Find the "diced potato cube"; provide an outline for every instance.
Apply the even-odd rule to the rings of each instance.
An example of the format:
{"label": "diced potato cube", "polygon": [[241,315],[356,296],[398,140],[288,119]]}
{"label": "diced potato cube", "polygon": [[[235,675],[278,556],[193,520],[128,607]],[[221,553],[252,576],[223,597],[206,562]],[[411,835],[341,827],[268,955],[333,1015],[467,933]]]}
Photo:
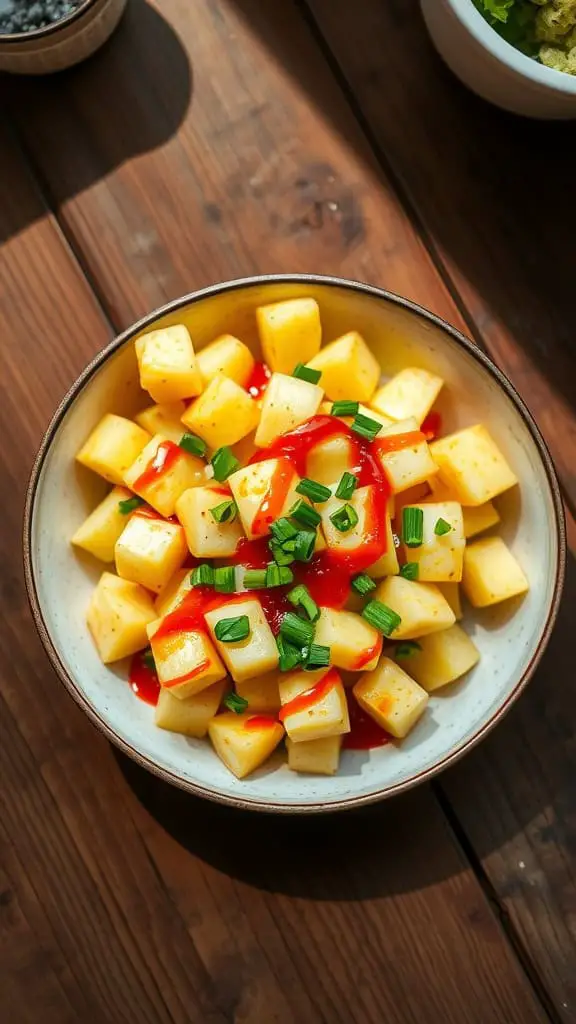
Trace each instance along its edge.
{"label": "diced potato cube", "polygon": [[529,589],[528,581],[515,557],[500,537],[482,538],[466,546],[464,557],[464,569],[462,583],[465,595],[474,607],[485,607],[524,593]]}
{"label": "diced potato cube", "polygon": [[390,576],[380,584],[370,596],[385,604],[400,616],[401,622],[392,635],[392,640],[415,638],[450,627],[455,621],[455,616],[450,606],[438,588],[434,584],[411,581],[399,576]]}
{"label": "diced potato cube", "polygon": [[121,487],[114,487],[104,499],[84,521],[72,537],[71,543],[87,551],[95,557],[106,563],[111,563],[114,558],[114,548],[118,538],[126,526],[129,517],[120,511],[120,502],[131,498],[131,492]]}
{"label": "diced potato cube", "polygon": [[277,670],[266,674],[237,682],[235,686],[237,695],[248,702],[248,710],[252,712],[277,714],[280,708],[280,702]]}
{"label": "diced potato cube", "polygon": [[238,778],[244,778],[263,764],[273,752],[284,736],[283,726],[273,719],[262,716],[256,716],[249,712],[241,714],[228,712],[216,716],[211,720],[208,730],[210,739],[217,754],[229,770]]}
{"label": "diced potato cube", "polygon": [[155,618],[155,611],[151,595],[139,585],[122,579],[108,572],[104,571],[92,595],[87,614],[87,623],[102,661],[106,664],[132,655],[147,646],[147,627]]}
{"label": "diced potato cube", "polygon": [[308,359],[308,366],[321,371],[322,375],[320,383],[328,398],[333,400],[346,399],[362,402],[369,402],[377,386],[380,375],[380,365],[358,332],[353,331],[332,342],[320,351],[314,358]]}
{"label": "diced potato cube", "polygon": [[[161,515],[167,517],[173,515],[178,498],[189,488],[206,484],[206,470],[205,463],[176,446],[173,442],[156,434],[126,471],[124,477],[126,484],[147,502]],[[139,483],[140,479],[154,464],[158,464],[159,455],[167,452],[166,467],[155,475],[149,482]]]}
{"label": "diced potato cube", "polygon": [[452,489],[457,500],[464,505],[481,505],[516,484],[518,480],[498,447],[484,426],[478,424],[433,442],[429,449],[438,468],[441,479]]}
{"label": "diced potato cube", "polygon": [[[266,619],[260,602],[256,597],[243,600],[236,600],[205,613],[205,620],[214,638],[215,644],[235,682],[241,682],[256,676],[264,675],[277,667],[279,658],[277,645],[274,636]],[[215,638],[215,626],[221,619],[234,618],[244,615],[249,616],[250,634],[247,639],[239,642],[221,642]]]}
{"label": "diced potato cube", "polygon": [[393,420],[401,421],[413,416],[420,425],[432,407],[443,385],[443,379],[420,368],[406,367],[393,377],[374,394],[371,400],[371,404],[375,410]]}
{"label": "diced potato cube", "polygon": [[323,388],[303,380],[275,372],[271,378],[263,398],[260,421],[256,431],[255,442],[258,447],[266,447],[282,434],[298,426],[316,414],[321,403],[323,395]]}
{"label": "diced potato cube", "polygon": [[220,374],[231,379],[241,387],[245,387],[252,373],[255,361],[250,350],[244,343],[234,336],[228,334],[218,337],[197,353],[197,361],[203,380],[207,383]]}
{"label": "diced potato cube", "polygon": [[161,405],[157,404],[147,407],[135,416],[136,422],[151,435],[160,435],[164,438],[171,440],[178,444],[186,430],[181,420],[187,405],[182,401],[172,403]]}
{"label": "diced potato cube", "polygon": [[453,612],[457,621],[461,620],[463,616],[460,594],[460,588],[459,583],[451,582],[437,583],[437,587],[445,598]]}
{"label": "diced potato cube", "polygon": [[402,739],[408,734],[425,711],[429,698],[426,691],[389,658],[384,657],[374,671],[363,676],[353,687],[353,693],[361,707],[372,717],[377,724],[396,738]]}
{"label": "diced potato cube", "polygon": [[161,689],[155,711],[155,725],[162,729],[183,734],[190,737],[199,738],[206,736],[210,720],[216,715],[225,689],[225,680],[221,680],[206,688],[199,693],[185,699],[176,699],[168,689]]}
{"label": "diced potato cube", "polygon": [[396,545],[395,545],[390,516],[387,513],[386,520],[386,551],[378,560],[366,569],[366,573],[370,576],[376,579],[391,575],[396,575],[399,571],[399,565]]}
{"label": "diced potato cube", "polygon": [[411,677],[429,693],[456,680],[469,671],[479,660],[480,654],[476,646],[460,626],[454,625],[447,629],[421,638],[418,642],[421,649],[412,651],[409,657],[401,659],[395,649],[393,658],[409,671]]}
{"label": "diced potato cube", "polygon": [[[348,708],[344,688],[340,677],[335,668],[312,673],[300,671],[284,675],[279,680],[280,698],[284,716],[283,723],[289,737],[295,744],[330,736],[341,735],[350,731]],[[318,695],[314,700],[314,693],[310,694],[313,701],[300,710],[296,707],[293,711],[284,707],[308,691],[314,691],[315,686],[319,686]]]}
{"label": "diced potato cube", "polygon": [[307,477],[319,483],[329,486],[339,481],[344,472],[351,470],[353,463],[353,453],[349,439],[343,436],[337,436],[319,443],[310,449],[307,455],[306,466],[306,473]]}
{"label": "diced potato cube", "polygon": [[160,633],[161,620],[156,620],[149,625],[147,630],[160,684],[178,699],[187,699],[226,677],[226,671],[207,633],[202,631],[182,631],[164,634]]}
{"label": "diced potato cube", "polygon": [[232,447],[233,454],[242,466],[247,464],[258,449],[255,443],[255,433],[251,432],[250,434],[243,438]]}
{"label": "diced potato cube", "polygon": [[[416,547],[404,548],[406,560],[418,564],[418,581],[423,582],[458,582],[462,579],[463,562],[465,542],[462,509],[458,502],[437,502],[435,503],[424,503],[417,506],[407,506],[421,508],[423,515],[423,536],[422,543]],[[451,527],[449,532],[438,536],[435,532],[436,525],[441,519]]]}
{"label": "diced potato cube", "polygon": [[316,624],[314,643],[330,647],[330,663],[341,669],[350,671],[371,670],[376,665],[382,649],[382,637],[378,631],[359,615],[351,611],[331,609],[324,607],[320,609],[320,616]]}
{"label": "diced potato cube", "polygon": [[155,601],[155,608],[158,618],[163,618],[178,607],[188,592],[192,589],[191,580],[191,575],[192,569],[178,569],[167,583],[157,597]]}
{"label": "diced potato cube", "polygon": [[271,370],[291,374],[298,362],[307,363],[320,349],[322,335],[319,308],[315,300],[311,298],[301,298],[288,300],[258,308],[256,314],[261,345],[264,358]]}
{"label": "diced potato cube", "polygon": [[200,558],[227,558],[235,554],[239,543],[244,535],[241,523],[238,518],[227,522],[217,522],[211,514],[212,510],[231,496],[209,487],[193,487],[182,494],[176,503],[176,514],[186,532],[186,537],[189,549],[194,556]]}
{"label": "diced potato cube", "polygon": [[463,513],[464,531],[466,539],[471,538],[479,534],[496,525],[500,522],[500,516],[493,503],[489,501],[481,505],[473,507],[463,507]]}
{"label": "diced potato cube", "polygon": [[173,575],[183,564],[188,554],[184,529],[178,524],[136,514],[130,518],[116,544],[115,549],[116,570],[119,576],[139,584],[156,593],[160,592]]}
{"label": "diced potato cube", "polygon": [[[358,488],[347,501],[334,497],[338,482],[332,484],[333,496],[317,507],[322,519],[322,527],[328,548],[340,552],[351,552],[357,550],[366,544],[366,537],[373,529],[374,521],[378,511],[375,501],[375,490],[371,485]],[[358,521],[355,526],[345,532],[340,532],[329,517],[346,505],[350,505],[355,511],[358,517]]]}
{"label": "diced potato cube", "polygon": [[288,768],[293,771],[311,774],[334,775],[338,769],[342,739],[342,735],[334,735],[313,740],[295,743],[287,737],[286,746],[288,758]]}
{"label": "diced potato cube", "polygon": [[295,490],[301,480],[286,459],[268,459],[244,467],[231,474],[227,481],[231,489],[245,533],[249,539],[267,535],[270,530],[270,524],[279,517],[285,514],[298,498]]}
{"label": "diced potato cube", "polygon": [[427,480],[437,472],[437,467],[432,457],[430,448],[426,440],[418,441],[412,445],[393,451],[378,450],[378,441],[389,436],[401,434],[409,434],[420,430],[417,421],[412,417],[389,426],[383,427],[376,440],[375,445],[378,452],[377,456],[388,478],[394,493],[404,491]]}
{"label": "diced potato cube", "polygon": [[427,481],[402,491],[399,495],[393,496],[394,504],[394,516],[398,519],[400,525],[403,508],[412,505],[418,505],[428,501],[455,501],[455,497],[438,496],[435,491],[432,494],[430,485]]}
{"label": "diced potato cube", "polygon": [[184,325],[175,325],[146,333],[136,340],[135,349],[139,367],[141,387],[149,393],[155,402],[163,404],[174,402],[200,394],[204,385],[189,332]]}
{"label": "diced potato cube", "polygon": [[190,404],[182,418],[183,422],[192,432],[197,434],[205,440],[210,448],[215,449],[224,446],[233,445],[255,429],[259,420],[259,411],[257,405],[248,393],[231,379],[219,374],[210,381],[202,395]]}
{"label": "diced potato cube", "polygon": [[125,473],[150,440],[150,435],[133,421],[113,414],[106,414],[92,432],[76,456],[78,462],[97,473],[112,484],[123,485]]}

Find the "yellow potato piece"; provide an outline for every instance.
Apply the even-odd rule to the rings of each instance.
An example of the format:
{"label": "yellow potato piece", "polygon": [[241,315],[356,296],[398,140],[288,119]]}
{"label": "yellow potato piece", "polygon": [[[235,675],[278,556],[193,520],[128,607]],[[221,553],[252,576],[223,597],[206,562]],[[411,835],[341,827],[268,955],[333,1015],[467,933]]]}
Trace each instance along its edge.
{"label": "yellow potato piece", "polygon": [[[408,447],[401,448],[396,451],[378,453],[378,458],[385,472],[394,493],[399,493],[429,480],[437,471],[428,443],[424,440],[416,442]],[[392,425],[383,427],[377,437],[376,444],[382,438],[399,434],[409,434],[419,430],[419,426],[415,418],[409,418]]]}
{"label": "yellow potato piece", "polygon": [[125,473],[150,440],[150,435],[133,421],[113,414],[106,414],[92,432],[76,456],[77,461],[115,485],[123,485]]}
{"label": "yellow potato piece", "polygon": [[348,708],[345,693],[340,676],[334,669],[328,670],[323,669],[318,672],[309,672],[300,671],[283,675],[279,681],[280,700],[283,707],[298,696],[311,689],[326,676],[328,671],[332,674],[335,683],[311,705],[303,710],[296,710],[284,719],[284,726],[289,737],[294,743],[298,743],[336,735],[341,735],[350,731]]}
{"label": "yellow potato piece", "polygon": [[189,488],[206,484],[206,465],[201,460],[178,448],[177,457],[169,466],[150,482],[143,486],[137,482],[143,473],[158,459],[160,446],[167,452],[167,446],[175,444],[157,434],[146,446],[124,474],[125,483],[163,516],[168,517],[174,514],[177,499]]}
{"label": "yellow potato piece", "polygon": [[185,428],[181,418],[186,408],[186,403],[182,401],[162,405],[158,404],[147,407],[135,416],[135,421],[151,435],[159,435],[178,444],[185,432]]}
{"label": "yellow potato piece", "polygon": [[[406,506],[406,509],[420,508],[423,514],[423,530],[422,543],[415,547],[404,547],[406,560],[418,564],[418,581],[423,582],[459,582],[462,576],[465,541],[464,532],[462,506],[456,502],[423,503],[417,506]],[[450,531],[440,536],[435,533],[436,525],[441,520],[450,526]]]}
{"label": "yellow potato piece", "polygon": [[188,554],[188,550],[184,531],[180,525],[136,514],[130,518],[115,546],[115,555],[116,569],[120,577],[140,584],[155,593],[159,593],[178,569],[180,569]]}
{"label": "yellow potato piece", "polygon": [[158,595],[155,601],[155,607],[158,618],[163,618],[176,608],[180,604],[187,593],[192,589],[191,582],[192,569],[179,569],[170,579]]}
{"label": "yellow potato piece", "polygon": [[258,717],[249,712],[239,714],[229,712],[218,715],[210,721],[208,730],[210,739],[217,754],[229,770],[238,778],[244,778],[263,764],[270,756],[281,741],[284,735],[283,727],[272,719],[265,723],[254,722],[256,727],[249,724]]}
{"label": "yellow potato piece", "polygon": [[120,511],[120,502],[128,500],[132,497],[131,492],[121,487],[114,487],[104,499],[84,521],[76,531],[71,539],[72,544],[85,550],[103,562],[110,563],[114,561],[114,549],[116,542],[126,526],[129,517]]}
{"label": "yellow potato piece", "polygon": [[430,447],[431,454],[438,468],[441,480],[452,490],[454,497],[464,505],[481,505],[518,483],[517,478],[498,447],[484,426],[478,424],[433,442]]}
{"label": "yellow potato piece", "polygon": [[312,297],[287,300],[257,308],[256,315],[261,345],[264,358],[271,370],[291,374],[298,363],[307,363],[320,349],[322,334],[319,307]]}
{"label": "yellow potato piece", "polygon": [[361,707],[385,730],[395,737],[401,739],[408,734],[425,711],[429,699],[426,691],[389,658],[383,657],[375,670],[363,676],[353,687],[353,693]]}
{"label": "yellow potato piece", "polygon": [[[269,524],[275,519],[286,514],[299,496],[295,491],[301,479],[285,460],[267,459],[238,470],[229,476],[227,482],[231,489],[246,536],[250,539],[269,534]],[[279,495],[277,512],[267,514],[266,508],[272,495],[276,509],[276,494]]]}
{"label": "yellow potato piece", "polygon": [[221,680],[189,698],[179,700],[166,689],[161,689],[156,707],[154,720],[157,727],[191,737],[202,738],[207,735],[209,722],[216,715],[225,690],[225,680]]}
{"label": "yellow potato piece", "polygon": [[245,387],[252,373],[255,361],[248,347],[236,337],[228,334],[218,337],[197,353],[197,361],[203,380],[207,383],[220,374],[231,379],[241,387]]}
{"label": "yellow potato piece", "polygon": [[260,419],[255,436],[255,442],[258,447],[265,447],[269,445],[281,435],[295,428],[316,414],[321,403],[323,395],[322,388],[306,381],[277,372],[273,373],[263,398]]}
{"label": "yellow potato piece", "polygon": [[392,635],[392,640],[416,638],[449,627],[455,623],[455,616],[450,606],[436,585],[407,580],[400,576],[390,576],[380,584],[370,596],[386,605],[400,616],[401,622]]}
{"label": "yellow potato piece", "polygon": [[231,379],[219,374],[210,381],[202,395],[189,405],[182,417],[183,423],[194,433],[204,439],[210,448],[214,449],[235,444],[255,429],[260,417],[258,406],[246,391]]}
{"label": "yellow potato piece", "polygon": [[462,584],[465,595],[474,607],[485,607],[522,594],[528,591],[529,583],[521,567],[512,553],[500,537],[490,537],[475,541],[467,546],[464,555],[464,568]]}
{"label": "yellow potato piece", "polygon": [[310,774],[334,775],[338,770],[342,740],[342,735],[335,735],[314,740],[295,743],[287,737],[286,746],[288,758],[288,768],[293,771]]}
{"label": "yellow potato piece", "polygon": [[328,344],[314,358],[308,359],[308,366],[321,371],[322,375],[319,384],[331,400],[345,399],[363,402],[369,402],[377,386],[380,375],[380,366],[360,334],[355,330]]}
{"label": "yellow potato piece", "polygon": [[185,699],[205,689],[212,684],[225,678],[226,671],[207,633],[188,630],[158,636],[161,620],[156,620],[147,627],[148,636],[153,655],[160,684],[165,688],[177,699]]}
{"label": "yellow potato piece", "polygon": [[239,517],[227,522],[217,522],[212,515],[212,510],[230,498],[230,494],[221,492],[209,487],[193,487],[182,494],[176,503],[176,514],[186,532],[187,543],[191,553],[197,558],[228,558],[235,554],[239,543],[244,535]]}
{"label": "yellow potato piece", "polygon": [[147,646],[147,626],[154,620],[156,615],[151,595],[138,584],[122,579],[109,572],[104,571],[92,595],[87,614],[87,624],[93,638],[101,660],[106,664],[128,657]]}
{"label": "yellow potato piece", "polygon": [[[279,654],[274,636],[266,619],[260,601],[254,597],[243,600],[235,600],[205,614],[205,621],[214,639],[215,644],[233,679],[237,683],[253,677],[265,674],[278,667]],[[215,630],[217,623],[223,619],[234,618],[245,615],[249,617],[250,633],[246,640],[230,643],[217,640]]]}
{"label": "yellow potato piece", "polygon": [[280,708],[279,685],[279,675],[277,669],[266,674],[236,682],[235,687],[237,695],[248,701],[248,710],[252,712],[277,714]]}
{"label": "yellow potato piece", "polygon": [[443,385],[443,379],[425,370],[412,367],[406,367],[393,377],[375,393],[371,400],[371,406],[379,413],[393,420],[401,421],[413,416],[420,425],[432,407]]}
{"label": "yellow potato piece", "polygon": [[412,651],[408,657],[401,657],[401,645],[395,648],[393,657],[410,676],[428,692],[432,692],[458,679],[470,670],[480,660],[480,653],[471,639],[460,626],[454,625],[446,630],[421,637],[418,643],[421,649]]}
{"label": "yellow potato piece", "polygon": [[444,582],[436,584],[439,590],[445,598],[454,613],[456,620],[461,620],[463,616],[460,594],[460,588],[459,583]]}
{"label": "yellow potato piece", "polygon": [[175,325],[149,332],[138,338],[135,343],[135,350],[138,362],[141,387],[149,393],[155,402],[163,404],[174,402],[200,394],[204,385],[197,362],[190,334],[184,325]]}
{"label": "yellow potato piece", "polygon": [[329,647],[331,664],[344,670],[353,671],[366,671],[375,667],[382,648],[382,638],[378,631],[359,615],[351,611],[321,608],[313,643]]}

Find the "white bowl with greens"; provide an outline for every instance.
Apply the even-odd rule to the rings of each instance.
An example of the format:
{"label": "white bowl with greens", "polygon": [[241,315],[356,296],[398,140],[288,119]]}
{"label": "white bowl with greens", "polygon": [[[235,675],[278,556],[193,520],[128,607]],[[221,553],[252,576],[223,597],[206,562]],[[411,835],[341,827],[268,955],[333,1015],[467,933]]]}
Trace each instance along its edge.
{"label": "white bowl with greens", "polygon": [[576,0],[421,0],[422,11],[433,42],[445,62],[464,84],[485,99],[509,111],[526,116],[545,119],[568,119],[576,117]]}

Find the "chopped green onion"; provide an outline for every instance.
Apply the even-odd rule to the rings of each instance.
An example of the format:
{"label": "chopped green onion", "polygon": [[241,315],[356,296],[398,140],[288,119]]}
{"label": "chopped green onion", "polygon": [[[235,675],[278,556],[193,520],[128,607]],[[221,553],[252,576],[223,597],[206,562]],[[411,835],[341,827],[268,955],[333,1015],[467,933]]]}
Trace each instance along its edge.
{"label": "chopped green onion", "polygon": [[350,504],[346,504],[330,515],[330,520],[338,531],[344,533],[356,526],[358,522],[358,515],[356,511]]}
{"label": "chopped green onion", "polygon": [[418,579],[419,573],[419,566],[417,562],[407,562],[400,567],[399,574],[402,578],[414,581]]}
{"label": "chopped green onion", "polygon": [[225,446],[215,450],[210,461],[214,471],[214,477],[219,482],[225,481],[241,464],[229,447]]}
{"label": "chopped green onion", "polygon": [[312,623],[303,620],[296,614],[292,612],[287,612],[283,618],[280,627],[280,634],[289,642],[300,648],[311,644],[314,636],[314,627]]}
{"label": "chopped green onion", "polygon": [[218,523],[232,522],[237,517],[237,508],[236,503],[231,499],[229,499],[210,509],[210,512],[214,520]]}
{"label": "chopped green onion", "polygon": [[314,508],[303,500],[299,499],[289,510],[289,515],[293,517],[300,524],[314,529],[321,523],[321,516]]}
{"label": "chopped green onion", "polygon": [[402,643],[397,645],[395,649],[395,656],[400,659],[409,657],[418,651],[422,650],[421,645],[415,641],[405,641]]}
{"label": "chopped green onion", "polygon": [[247,569],[244,574],[243,585],[246,589],[253,590],[266,588],[266,569]]}
{"label": "chopped green onion", "polygon": [[118,506],[119,510],[122,515],[126,515],[145,504],[144,499],[136,495],[131,498],[119,501]]}
{"label": "chopped green onion", "polygon": [[226,593],[231,593],[235,592],[236,583],[235,578],[235,567],[233,566],[218,567],[214,571],[214,585],[217,592]]}
{"label": "chopped green onion", "polygon": [[321,371],[311,368],[299,362],[294,369],[292,375],[292,377],[304,380],[313,384],[318,384],[322,374]]}
{"label": "chopped green onion", "polygon": [[444,519],[440,517],[436,522],[434,529],[434,533],[438,536],[442,536],[446,534],[452,530],[452,526]]}
{"label": "chopped green onion", "polygon": [[308,478],[303,478],[296,488],[296,493],[300,494],[307,498],[314,503],[321,503],[327,501],[331,496],[332,491],[328,487]]}
{"label": "chopped green onion", "polygon": [[224,706],[237,714],[242,714],[248,707],[248,701],[235,693],[229,693],[224,697],[223,702]]}
{"label": "chopped green onion", "polygon": [[295,538],[298,532],[297,528],[285,517],[282,517],[271,523],[270,531],[274,539],[281,544],[288,540]]}
{"label": "chopped green onion", "polygon": [[156,667],[152,650],[149,646],[142,654],[142,661],[145,666],[150,670],[155,671]]}
{"label": "chopped green onion", "polygon": [[356,592],[362,596],[364,596],[376,588],[376,584],[374,580],[365,573],[361,573],[353,578],[351,581],[351,586]]}
{"label": "chopped green onion", "polygon": [[360,413],[357,413],[351,425],[351,429],[360,436],[372,442],[381,430],[383,425],[377,421]]}
{"label": "chopped green onion", "polygon": [[308,650],[303,666],[305,671],[315,671],[330,665],[330,647],[322,645],[311,644]]}
{"label": "chopped green onion", "polygon": [[318,606],[310,594],[308,589],[305,585],[301,584],[297,586],[286,595],[291,604],[302,609],[311,622],[315,622],[319,618],[320,610]]}
{"label": "chopped green onion", "polygon": [[297,561],[308,562],[312,559],[314,552],[317,537],[315,531],[300,530],[295,539],[294,557]]}
{"label": "chopped green onion", "polygon": [[[295,561],[295,553],[288,551],[279,543],[273,540],[269,542],[269,548],[273,557],[275,562],[280,566],[287,566],[291,564]],[[286,544],[291,544],[289,540]]]}
{"label": "chopped green onion", "polygon": [[193,455],[201,457],[205,456],[207,449],[207,444],[202,438],[192,433],[184,433],[179,442],[178,443],[179,447]]}
{"label": "chopped green onion", "polygon": [[386,636],[390,636],[393,631],[401,624],[401,617],[385,604],[377,600],[373,599],[364,608],[361,614],[369,623]]}
{"label": "chopped green onion", "polygon": [[402,535],[403,543],[408,547],[417,547],[421,545],[423,541],[423,522],[424,516],[422,508],[416,507],[405,507],[403,510],[402,527]]}
{"label": "chopped green onion", "polygon": [[236,617],[219,619],[214,628],[214,633],[217,640],[224,643],[240,642],[246,640],[250,635],[251,631],[249,617],[246,615],[241,615]]}
{"label": "chopped green onion", "polygon": [[267,589],[292,583],[294,579],[293,573],[289,568],[276,564],[272,564],[267,567],[266,574],[266,587]]}
{"label": "chopped green onion", "polygon": [[300,665],[302,659],[300,649],[292,644],[280,634],[276,639],[279,655],[279,670],[285,672],[290,671]]}
{"label": "chopped green onion", "polygon": [[331,415],[341,417],[355,417],[359,410],[359,401],[352,401],[342,400],[340,401],[335,401],[332,406]]}
{"label": "chopped green onion", "polygon": [[215,572],[213,567],[206,563],[202,563],[193,570],[190,579],[191,585],[192,587],[205,586],[210,586],[214,585],[215,579]]}
{"label": "chopped green onion", "polygon": [[358,485],[358,477],[349,472],[345,472],[341,478],[335,493],[336,497],[343,500],[349,500],[353,494]]}

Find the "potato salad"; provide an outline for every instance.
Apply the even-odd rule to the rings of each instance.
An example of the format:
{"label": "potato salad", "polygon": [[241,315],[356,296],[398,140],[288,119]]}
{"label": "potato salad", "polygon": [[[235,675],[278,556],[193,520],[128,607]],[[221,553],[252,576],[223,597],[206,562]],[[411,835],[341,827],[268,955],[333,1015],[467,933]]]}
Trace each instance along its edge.
{"label": "potato salad", "polygon": [[103,663],[129,659],[128,680],[135,694],[153,705],[156,727],[211,742],[218,757],[240,779],[257,770],[282,743],[290,771],[334,775],[343,749],[365,749],[403,740],[419,723],[434,692],[461,679],[478,663],[479,651],[461,625],[461,592],[472,608],[482,608],[523,594],[529,587],[521,566],[496,531],[501,517],[493,499],[519,482],[486,425],[477,423],[445,436],[435,404],[444,383],[440,376],[418,366],[407,366],[387,381],[363,337],[354,330],[323,345],[320,309],[314,298],[301,297],[258,308],[255,313],[261,348],[258,360],[242,339],[224,334],[197,352],[186,325],[173,325],[142,334],[135,343],[143,406],[132,420],[111,411],[96,425],[77,454],[77,461],[106,480],[112,488],[72,536],[72,543],[104,564],[87,611],[87,625]]}

